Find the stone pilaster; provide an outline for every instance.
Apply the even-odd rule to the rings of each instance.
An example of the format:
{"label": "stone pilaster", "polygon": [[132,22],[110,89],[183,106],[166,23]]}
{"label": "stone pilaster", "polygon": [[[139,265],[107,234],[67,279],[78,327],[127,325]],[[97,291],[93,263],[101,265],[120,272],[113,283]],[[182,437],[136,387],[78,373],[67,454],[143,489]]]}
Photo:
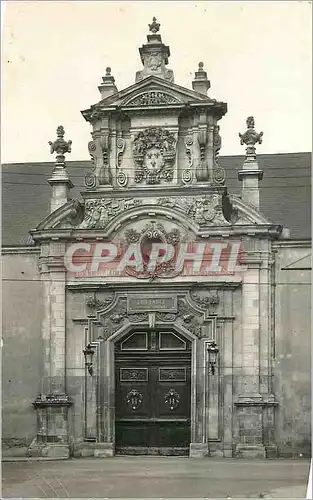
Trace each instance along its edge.
{"label": "stone pilaster", "polygon": [[259,295],[260,287],[258,262],[250,263],[243,276],[242,291],[242,378],[242,393],[255,394],[259,393],[259,343],[260,299]]}
{"label": "stone pilaster", "polygon": [[239,457],[265,458],[265,449],[263,445],[262,434],[262,420],[263,416],[262,409],[262,405],[263,401],[260,393],[259,378],[259,348],[260,326],[260,283],[258,262],[250,262],[243,276],[242,293],[242,343],[241,348],[242,356],[240,380],[240,393],[235,404],[237,408],[237,415],[239,430],[239,444],[237,445],[236,454]]}
{"label": "stone pilaster", "polygon": [[260,249],[263,260],[260,270],[260,280],[263,285],[260,288],[260,302],[261,306],[260,313],[260,363],[259,367],[260,387],[260,393],[262,394],[264,403],[263,410],[263,440],[266,450],[266,456],[271,458],[277,456],[277,446],[275,440],[275,409],[278,404],[273,393],[272,374],[272,364],[271,362],[273,354],[272,350],[273,346],[272,342],[273,330],[272,316],[274,313],[272,273],[272,267],[274,263],[271,252],[271,242],[267,240],[260,243]]}
{"label": "stone pilaster", "polygon": [[43,283],[44,313],[42,324],[43,356],[43,380],[41,392],[33,404],[37,412],[37,437],[29,448],[29,456],[37,455],[52,457],[68,458],[69,454],[68,431],[68,408],[71,403],[66,393],[65,372],[65,341],[66,321],[65,309],[66,305],[65,288],[65,271],[63,261],[63,257],[65,250],[65,244],[51,243],[42,247],[42,253],[40,262],[41,268],[41,278]]}

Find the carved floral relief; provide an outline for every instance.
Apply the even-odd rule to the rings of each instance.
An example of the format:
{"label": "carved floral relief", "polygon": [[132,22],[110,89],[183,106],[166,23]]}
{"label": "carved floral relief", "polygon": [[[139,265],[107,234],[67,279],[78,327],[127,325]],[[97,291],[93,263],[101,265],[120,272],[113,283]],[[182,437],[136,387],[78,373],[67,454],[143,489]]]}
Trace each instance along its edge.
{"label": "carved floral relief", "polygon": [[97,199],[87,200],[85,204],[85,215],[83,220],[78,227],[92,229],[103,228],[116,216],[128,209],[140,205],[143,201],[139,199],[128,198],[118,199],[107,199],[103,198],[101,199]]}
{"label": "carved floral relief", "polygon": [[208,224],[213,224],[226,225],[228,223],[224,217],[222,210],[222,196],[218,194],[213,194],[211,195],[203,195],[199,197],[191,197],[179,198],[169,197],[161,198],[157,201],[159,205],[175,208],[183,212],[188,216],[193,218],[197,224],[201,225]]}

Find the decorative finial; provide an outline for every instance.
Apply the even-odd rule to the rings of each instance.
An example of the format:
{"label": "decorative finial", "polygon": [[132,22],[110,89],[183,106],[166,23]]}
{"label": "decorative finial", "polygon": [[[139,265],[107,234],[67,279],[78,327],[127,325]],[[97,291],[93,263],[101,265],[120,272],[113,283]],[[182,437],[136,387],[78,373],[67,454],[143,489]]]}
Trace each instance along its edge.
{"label": "decorative finial", "polygon": [[198,69],[195,73],[195,77],[192,83],[193,89],[194,90],[199,93],[206,95],[207,91],[210,87],[210,82],[207,78],[207,73],[204,69],[204,63],[199,61],[198,65]]}
{"label": "decorative finial", "polygon": [[157,23],[156,17],[153,17],[152,23],[150,24],[149,25],[149,29],[153,34],[154,32],[154,34],[158,32],[160,27],[160,23]]}
{"label": "decorative finial", "polygon": [[104,76],[111,76],[111,69],[112,68],[108,67],[106,69],[106,75]]}
{"label": "decorative finial", "polygon": [[72,142],[71,140],[67,141],[64,140],[64,137],[65,131],[63,126],[58,126],[57,131],[57,139],[53,142],[49,141],[51,155],[55,152],[57,154],[56,159],[56,164],[65,164],[65,158],[64,154],[66,153],[70,153],[71,151],[71,146]]}
{"label": "decorative finial", "polygon": [[247,145],[246,152],[246,160],[253,161],[257,158],[255,152],[256,151],[255,144],[259,143],[261,145],[262,141],[263,132],[257,133],[254,128],[255,127],[254,116],[249,116],[246,121],[247,127],[247,131],[243,134],[239,134],[240,140],[241,145],[245,144]]}

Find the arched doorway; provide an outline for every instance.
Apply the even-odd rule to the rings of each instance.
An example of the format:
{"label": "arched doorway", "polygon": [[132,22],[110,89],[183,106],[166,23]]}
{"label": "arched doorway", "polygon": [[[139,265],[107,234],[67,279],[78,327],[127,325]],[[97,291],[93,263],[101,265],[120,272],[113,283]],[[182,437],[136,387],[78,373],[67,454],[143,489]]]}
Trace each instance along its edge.
{"label": "arched doorway", "polygon": [[162,328],[158,329],[136,328],[129,332],[115,344],[115,445],[117,454],[188,455],[191,438],[190,432],[191,428],[190,412],[191,408],[191,342],[173,329]]}

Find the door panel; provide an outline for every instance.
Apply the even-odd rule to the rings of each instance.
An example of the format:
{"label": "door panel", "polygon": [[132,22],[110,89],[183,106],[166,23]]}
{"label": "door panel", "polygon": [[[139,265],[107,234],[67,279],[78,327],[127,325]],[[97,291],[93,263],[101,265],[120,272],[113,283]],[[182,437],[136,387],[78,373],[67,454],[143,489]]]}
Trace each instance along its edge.
{"label": "door panel", "polygon": [[[116,416],[115,437],[117,453],[141,454],[187,454],[190,441],[190,392],[191,348],[190,343],[182,338],[179,345],[184,345],[184,351],[167,348],[165,353],[159,338],[155,343],[155,337],[161,335],[153,330],[152,335],[147,334],[147,348],[145,352],[137,350],[125,352],[117,346],[116,353]],[[178,344],[176,332],[171,341],[170,336],[171,332],[167,332],[167,337],[172,344]],[[122,341],[121,345],[127,344],[127,339]]]}

